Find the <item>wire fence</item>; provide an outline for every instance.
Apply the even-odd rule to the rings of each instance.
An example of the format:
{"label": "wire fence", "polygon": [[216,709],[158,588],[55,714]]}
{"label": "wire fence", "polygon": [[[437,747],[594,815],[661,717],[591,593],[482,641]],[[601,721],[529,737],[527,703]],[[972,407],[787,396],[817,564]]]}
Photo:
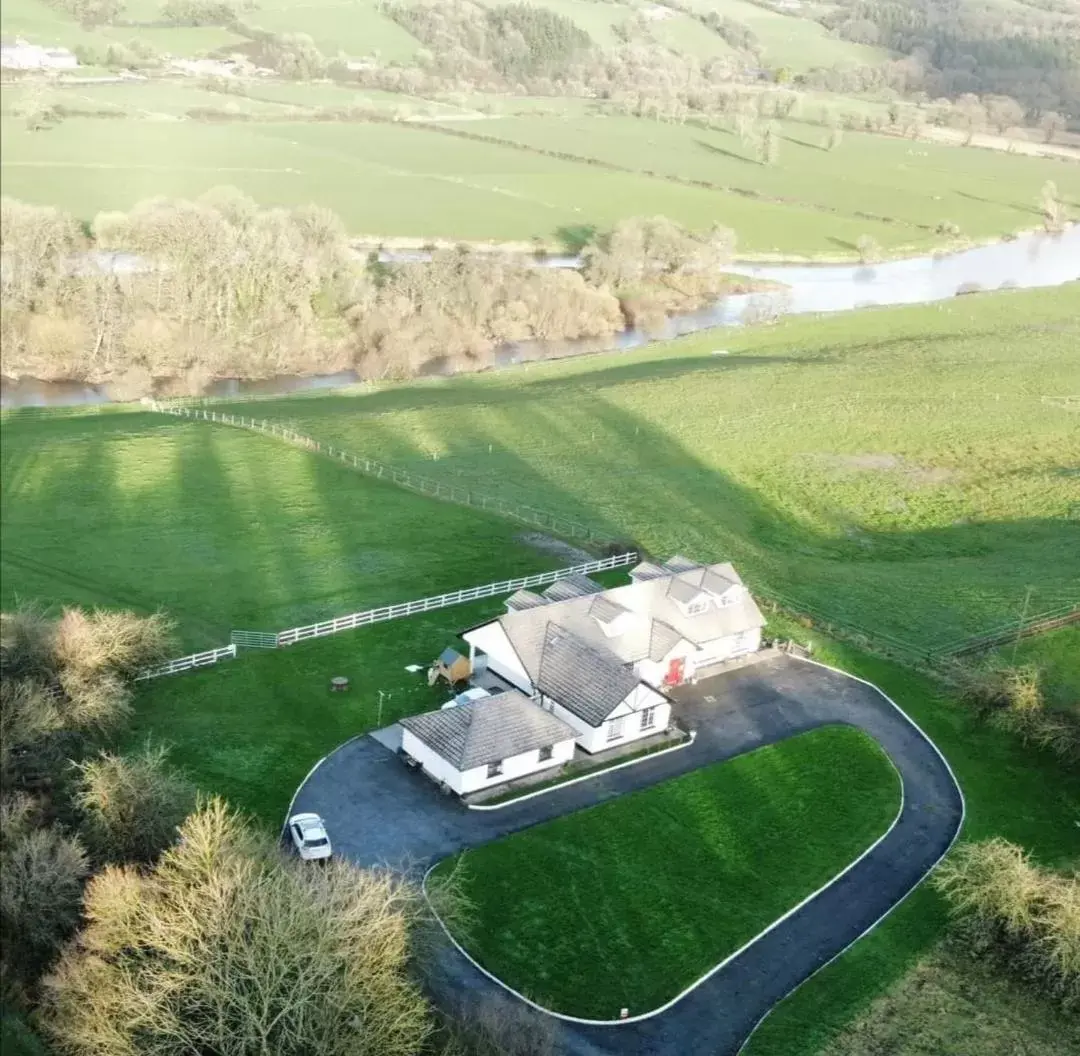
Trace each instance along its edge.
{"label": "wire fence", "polygon": [[934,651],[934,656],[939,660],[954,659],[989,651],[1020,640],[1063,627],[1080,621],[1080,604],[1071,604],[1052,610],[1030,615],[1021,621],[1014,621],[989,632],[954,641]]}
{"label": "wire fence", "polygon": [[370,477],[388,481],[410,490],[444,501],[490,512],[566,538],[591,540],[596,537],[592,528],[585,524],[533,507],[408,472],[378,460],[354,454],[301,433],[279,423],[215,410],[210,408],[168,404],[148,400],[146,405],[156,412],[239,427],[279,438],[311,451],[323,454]]}

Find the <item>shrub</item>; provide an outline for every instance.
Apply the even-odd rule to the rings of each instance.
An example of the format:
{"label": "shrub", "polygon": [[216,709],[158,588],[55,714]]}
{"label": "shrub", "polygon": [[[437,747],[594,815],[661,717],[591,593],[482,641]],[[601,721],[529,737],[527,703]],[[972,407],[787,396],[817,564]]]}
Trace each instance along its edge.
{"label": "shrub", "polygon": [[933,884],[943,892],[958,923],[958,935],[976,956],[992,955],[1059,999],[1067,1010],[1080,1009],[1080,874],[1064,875],[1037,867],[1021,848],[1000,838],[984,842],[961,845],[938,869]]}
{"label": "shrub", "polygon": [[64,610],[56,630],[55,655],[60,667],[86,675],[109,673],[128,678],[134,677],[140,670],[166,659],[172,643],[172,624],[161,612],[145,618],[129,611],[96,609],[89,615],[82,609],[69,608]]}
{"label": "shrub", "polygon": [[195,805],[195,788],[180,773],[167,766],[167,750],[162,746],[154,747],[148,742],[138,754],[125,756],[104,752],[76,766],[80,774],[76,799],[84,814],[83,836],[95,860],[102,862],[150,862],[175,840],[177,828]]}
{"label": "shrub", "polygon": [[165,1056],[202,1052],[320,1053],[325,1056],[413,1056],[430,1034],[429,1007],[408,974],[412,931],[422,913],[416,889],[387,873],[361,870],[337,860],[321,868],[283,856],[275,843],[252,828],[220,800],[210,800],[183,823],[179,844],[167,850],[149,872],[111,866],[91,881],[87,891],[88,926],[67,949],[44,985],[43,1025],[63,1052],[110,1056],[140,1051]]}

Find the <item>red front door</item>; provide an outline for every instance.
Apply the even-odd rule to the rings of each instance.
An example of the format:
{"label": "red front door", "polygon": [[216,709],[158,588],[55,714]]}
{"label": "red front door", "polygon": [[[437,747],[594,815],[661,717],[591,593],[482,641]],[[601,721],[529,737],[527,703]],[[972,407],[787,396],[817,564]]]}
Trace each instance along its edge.
{"label": "red front door", "polygon": [[672,685],[680,685],[684,678],[685,658],[675,658],[670,661],[668,671],[664,680],[665,684]]}

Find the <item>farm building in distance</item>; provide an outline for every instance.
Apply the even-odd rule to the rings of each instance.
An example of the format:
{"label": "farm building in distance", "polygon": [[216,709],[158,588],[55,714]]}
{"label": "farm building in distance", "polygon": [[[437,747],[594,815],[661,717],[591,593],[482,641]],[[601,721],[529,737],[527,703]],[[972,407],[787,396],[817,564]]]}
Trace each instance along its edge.
{"label": "farm building in distance", "polygon": [[671,702],[664,689],[701,676],[717,665],[759,649],[764,618],[730,562],[705,566],[677,556],[662,565],[644,562],[633,568],[630,584],[606,590],[580,574],[555,582],[541,594],[520,590],[507,599],[505,615],[462,632],[470,648],[468,659],[446,649],[432,675],[464,674],[494,694],[486,698],[463,695],[439,711],[403,719],[403,750],[433,777],[458,792],[468,792],[569,761],[575,745],[591,755],[663,733],[671,722]]}
{"label": "farm building in distance", "polygon": [[7,69],[33,70],[38,69],[74,69],[79,66],[76,57],[69,49],[58,47],[45,47],[30,43],[20,37],[13,42],[3,42],[0,46],[0,67]]}

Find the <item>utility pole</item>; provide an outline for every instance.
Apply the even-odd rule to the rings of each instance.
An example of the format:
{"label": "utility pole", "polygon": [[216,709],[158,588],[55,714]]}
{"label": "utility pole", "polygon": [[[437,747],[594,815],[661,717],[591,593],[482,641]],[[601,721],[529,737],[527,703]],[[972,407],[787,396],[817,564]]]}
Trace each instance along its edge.
{"label": "utility pole", "polygon": [[377,719],[377,728],[381,728],[382,724],[382,717],[384,697],[389,695],[384,690],[379,690],[379,697]]}
{"label": "utility pole", "polygon": [[1025,623],[1033,588],[1029,586],[1026,591],[1024,603],[1011,656],[1010,664],[1015,664],[1016,656],[1025,626]]}

